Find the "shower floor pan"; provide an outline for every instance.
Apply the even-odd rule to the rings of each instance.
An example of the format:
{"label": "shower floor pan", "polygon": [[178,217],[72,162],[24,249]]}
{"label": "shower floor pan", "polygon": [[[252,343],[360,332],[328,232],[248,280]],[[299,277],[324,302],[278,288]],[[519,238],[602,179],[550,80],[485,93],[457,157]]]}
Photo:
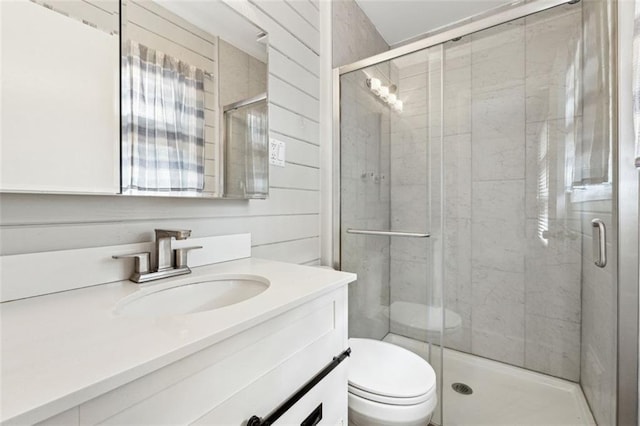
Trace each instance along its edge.
{"label": "shower floor pan", "polygon": [[[596,425],[579,384],[449,349],[444,349],[444,426],[498,425],[541,426]],[[411,350],[427,360],[428,356],[428,345],[424,342],[389,333],[383,340]],[[462,383],[471,388],[472,394],[457,393],[451,386],[455,383]],[[432,422],[442,425],[440,412],[436,412]],[[438,350],[433,356],[439,356]],[[436,358],[434,364],[439,365]]]}

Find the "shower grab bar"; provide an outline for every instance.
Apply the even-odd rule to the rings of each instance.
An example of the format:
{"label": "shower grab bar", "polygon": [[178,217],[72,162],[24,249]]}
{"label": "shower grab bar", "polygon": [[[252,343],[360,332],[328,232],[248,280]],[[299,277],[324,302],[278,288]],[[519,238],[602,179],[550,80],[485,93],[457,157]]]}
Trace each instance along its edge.
{"label": "shower grab bar", "polygon": [[371,230],[353,229],[349,228],[346,232],[352,234],[374,235],[381,236],[407,237],[416,238],[425,238],[430,237],[430,234],[426,233],[405,232],[391,231],[375,230]]}

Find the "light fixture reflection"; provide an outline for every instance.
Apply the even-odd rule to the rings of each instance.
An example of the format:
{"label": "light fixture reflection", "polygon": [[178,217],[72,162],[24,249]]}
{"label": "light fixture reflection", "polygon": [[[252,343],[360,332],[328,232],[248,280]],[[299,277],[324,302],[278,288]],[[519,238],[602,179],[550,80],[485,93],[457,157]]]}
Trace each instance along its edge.
{"label": "light fixture reflection", "polygon": [[384,101],[388,101],[389,93],[389,88],[386,86],[381,86],[380,90],[379,91],[379,95]]}
{"label": "light fixture reflection", "polygon": [[390,89],[388,86],[384,86],[379,79],[375,78],[370,78],[365,81],[367,85],[371,91],[373,93],[390,106],[394,111],[399,112],[403,112],[403,101],[399,100],[395,93],[390,93]]}
{"label": "light fixture reflection", "polygon": [[367,84],[370,89],[373,93],[377,95],[380,93],[380,89],[382,85],[380,80],[376,78],[371,78],[367,80]]}

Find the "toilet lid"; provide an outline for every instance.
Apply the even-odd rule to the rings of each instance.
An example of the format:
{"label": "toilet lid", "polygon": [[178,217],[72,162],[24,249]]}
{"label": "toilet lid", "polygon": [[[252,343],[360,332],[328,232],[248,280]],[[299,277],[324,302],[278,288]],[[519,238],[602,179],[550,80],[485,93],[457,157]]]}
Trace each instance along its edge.
{"label": "toilet lid", "polygon": [[350,387],[360,390],[359,394],[364,397],[363,393],[381,396],[385,399],[394,398],[408,398],[413,399],[424,396],[435,388],[436,378],[433,368],[423,359],[414,353],[395,345],[371,339],[352,338],[348,340],[352,351],[349,366],[348,380]]}

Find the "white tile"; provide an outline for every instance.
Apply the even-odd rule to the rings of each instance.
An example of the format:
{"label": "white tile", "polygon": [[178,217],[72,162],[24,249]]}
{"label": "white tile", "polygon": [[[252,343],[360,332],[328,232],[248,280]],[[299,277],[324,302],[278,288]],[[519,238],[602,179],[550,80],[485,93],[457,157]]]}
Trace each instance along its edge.
{"label": "white tile", "polygon": [[427,185],[392,185],[392,191],[391,195],[392,199],[391,206],[392,210],[391,215],[391,229],[398,230],[426,230],[428,215],[427,209],[428,191]]}
{"label": "white tile", "polygon": [[537,371],[576,382],[580,380],[580,323],[560,320],[537,315],[527,314],[526,319],[526,342],[525,367]]}
{"label": "white tile", "polygon": [[474,182],[472,197],[473,208],[472,223],[472,255],[474,268],[479,267],[501,271],[517,272],[524,274],[525,234],[524,203],[524,181],[520,180],[513,181],[500,181]]}
{"label": "white tile", "polygon": [[524,215],[524,181],[492,181],[490,182],[474,182],[473,187],[472,247],[472,284],[473,288],[472,327],[472,348],[474,353],[518,365],[522,365],[524,361],[524,271],[525,230]]}
{"label": "white tile", "polygon": [[403,301],[427,304],[432,283],[430,271],[426,262],[417,262],[398,260],[391,260],[391,274],[390,278],[391,294],[391,300],[396,301]]}
{"label": "white tile", "polygon": [[395,156],[391,166],[391,184],[395,186],[410,185],[426,185],[428,158],[427,145],[426,141],[413,141],[415,142],[405,143],[398,147],[393,148],[402,150],[401,156]]}
{"label": "white tile", "polygon": [[581,309],[580,296],[581,289],[580,274],[580,264],[569,264],[551,265],[533,258],[527,258],[526,293],[527,313],[543,316],[547,318],[572,322],[580,322]]}
{"label": "white tile", "polygon": [[445,207],[445,216],[455,218],[471,218],[471,171],[472,167],[471,146],[471,134],[461,134],[453,136],[445,136],[444,141],[444,185]]}
{"label": "white tile", "polygon": [[471,63],[471,36],[466,36],[457,41],[452,41],[444,43],[445,73],[445,77],[451,71],[463,67],[469,67]]}
{"label": "white tile", "polygon": [[524,41],[524,19],[519,19],[499,26],[493,27],[473,34],[471,43],[472,55],[472,62],[474,63],[490,59],[497,56],[508,56],[510,52],[505,50],[505,47],[515,44],[518,45]]}
{"label": "white tile", "polygon": [[524,178],[525,162],[525,131],[524,110],[522,106],[524,102],[524,86],[516,86],[509,89],[480,95],[474,95],[472,101],[472,130],[473,180],[518,179]]}
{"label": "white tile", "polygon": [[469,352],[471,351],[471,326],[473,303],[471,276],[471,219],[455,219],[447,218],[445,222],[444,235],[444,285],[445,307],[459,314],[462,319],[462,327],[458,332],[445,336],[445,346],[452,348]]}
{"label": "white tile", "polygon": [[472,348],[474,353],[521,366],[524,361],[524,316],[525,312],[524,295],[525,256],[524,181],[493,181],[491,182],[474,182],[473,187],[472,247],[472,286],[473,290],[472,325]]}
{"label": "white tile", "polygon": [[[564,6],[564,10],[556,9],[527,18],[525,33],[526,41],[526,76],[537,75],[543,75],[553,73],[566,72],[570,67],[581,68],[580,59],[580,44],[582,33],[582,5],[570,6]],[[562,44],[556,41],[562,39]]]}
{"label": "white tile", "polygon": [[[526,99],[526,121],[530,122],[582,115],[582,75],[579,67],[569,67],[564,70],[556,72],[552,70],[547,73],[527,75],[525,83]],[[574,60],[579,64],[581,59],[579,57]]]}
{"label": "white tile", "polygon": [[472,329],[472,351],[476,354],[512,364],[522,366],[524,362],[524,317],[525,313],[524,294],[524,273],[511,272],[479,267],[474,267],[472,280],[473,290]]}
{"label": "white tile", "polygon": [[422,238],[391,238],[391,244],[390,248],[391,252],[391,258],[394,260],[400,260],[416,262],[427,262],[430,252],[431,243],[428,239]]}
{"label": "white tile", "polygon": [[474,95],[510,88],[524,84],[525,68],[525,46],[524,27],[521,20],[508,24],[482,31],[473,35],[471,46],[472,52],[472,88]]}

